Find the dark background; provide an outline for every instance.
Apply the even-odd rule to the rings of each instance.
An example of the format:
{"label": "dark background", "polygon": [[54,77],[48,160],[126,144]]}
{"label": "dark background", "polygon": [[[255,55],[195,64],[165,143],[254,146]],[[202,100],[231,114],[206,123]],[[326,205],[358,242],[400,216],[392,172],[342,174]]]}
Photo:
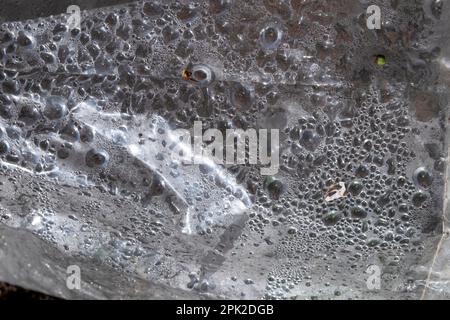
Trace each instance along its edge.
{"label": "dark background", "polygon": [[27,290],[4,283],[0,282],[0,300],[37,300],[52,300],[55,298],[36,292]]}
{"label": "dark background", "polygon": [[110,6],[132,2],[132,0],[24,0],[0,0],[0,23],[8,21],[18,21],[32,19],[65,13],[68,6],[73,5],[78,5],[82,11],[100,7]]}

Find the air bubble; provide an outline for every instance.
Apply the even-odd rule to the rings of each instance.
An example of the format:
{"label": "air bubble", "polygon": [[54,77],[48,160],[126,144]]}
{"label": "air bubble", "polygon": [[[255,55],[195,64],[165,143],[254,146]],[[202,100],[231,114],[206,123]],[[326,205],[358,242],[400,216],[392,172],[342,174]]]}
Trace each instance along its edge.
{"label": "air bubble", "polygon": [[356,206],[351,209],[351,213],[352,217],[359,219],[363,219],[367,217],[367,213],[364,208],[363,208],[360,206]]}
{"label": "air bubble", "polygon": [[413,179],[416,184],[417,185],[424,188],[427,188],[431,186],[433,181],[433,177],[431,173],[424,167],[418,167],[420,168],[416,169],[413,175]]}
{"label": "air bubble", "polygon": [[260,31],[260,37],[259,37],[261,45],[264,49],[271,50],[275,49],[280,45],[282,38],[283,32],[278,27],[273,25],[269,25],[264,28]]}
{"label": "air bubble", "polygon": [[427,196],[424,192],[420,191],[414,194],[412,198],[412,202],[415,207],[419,207],[427,200]]}
{"label": "air bubble", "polygon": [[6,154],[9,150],[10,149],[9,144],[7,141],[3,140],[1,141],[0,142],[0,155],[2,155]]}
{"label": "air bubble", "polygon": [[279,199],[280,196],[283,190],[283,183],[280,181],[276,179],[269,177],[267,178],[266,179],[265,184],[270,197],[273,199]]}
{"label": "air bubble", "polygon": [[98,150],[92,149],[86,153],[85,160],[87,166],[92,168],[105,166],[108,162],[109,160],[109,156],[107,152],[102,150]]}
{"label": "air bubble", "polygon": [[348,191],[354,196],[356,196],[360,194],[363,189],[363,185],[361,181],[357,180],[353,181],[352,181],[348,187]]}
{"label": "air bubble", "polygon": [[44,115],[47,119],[51,120],[55,120],[63,118],[67,113],[67,108],[63,99],[59,97],[55,96],[52,96],[47,98],[46,105],[44,111]]}
{"label": "air bubble", "polygon": [[200,65],[196,65],[192,67],[191,74],[191,79],[195,81],[197,83],[202,86],[206,86],[210,84],[214,79],[214,74],[212,70],[208,66],[201,64]]}
{"label": "air bubble", "polygon": [[325,215],[322,219],[323,223],[327,226],[331,226],[335,225],[341,220],[342,216],[342,214],[338,213],[339,212],[333,210],[326,214]]}

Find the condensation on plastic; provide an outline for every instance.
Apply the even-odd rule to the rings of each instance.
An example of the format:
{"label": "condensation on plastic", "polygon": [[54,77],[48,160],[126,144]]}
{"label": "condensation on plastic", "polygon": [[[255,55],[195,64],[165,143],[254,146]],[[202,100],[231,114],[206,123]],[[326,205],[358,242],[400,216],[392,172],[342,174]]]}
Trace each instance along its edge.
{"label": "condensation on plastic", "polygon": [[[157,20],[161,7],[147,7],[141,2],[83,12],[84,28],[96,26],[87,37],[96,39],[90,46],[73,41],[63,26],[67,15],[2,25],[2,30],[10,30],[20,45],[2,46],[2,97],[12,100],[13,116],[0,118],[1,133],[20,154],[2,159],[0,194],[0,280],[65,298],[118,298],[181,299],[185,298],[374,299],[448,298],[450,275],[447,264],[450,244],[443,191],[447,158],[448,86],[450,82],[450,41],[447,35],[450,8],[445,3],[442,15],[436,14],[436,1],[410,4],[393,1],[373,1],[382,7],[384,16],[383,31],[367,31],[365,24],[366,1],[318,1],[310,4],[299,1],[257,1],[251,9],[245,1],[221,1],[199,2],[207,11],[185,8],[187,1],[172,2],[164,19]],[[366,185],[380,183],[382,174],[404,179],[415,189],[413,175],[417,168],[433,168],[433,188],[423,188],[431,200],[418,210],[398,199],[390,221],[384,211],[370,210],[370,224],[348,215],[346,203],[364,205],[347,197],[322,203],[330,181],[350,185],[355,170],[346,164],[373,161],[356,154],[342,137],[359,134],[366,150],[373,148],[360,131],[394,122],[395,126],[411,126],[402,141],[415,156],[404,155],[403,177],[382,159],[373,178],[364,178]],[[288,129],[281,138],[281,148],[286,151],[282,170],[274,177],[262,177],[258,168],[216,165],[206,158],[201,165],[184,165],[182,159],[174,159],[171,150],[186,150],[186,145],[170,135],[170,128],[191,128],[194,119],[203,119],[209,127],[250,127]],[[30,116],[17,111],[38,110],[43,110],[56,93],[64,98],[69,110],[64,121],[48,119],[28,131]],[[184,82],[180,72],[192,61],[213,71],[215,80],[198,85]],[[81,267],[82,290],[70,290],[66,285],[68,265]],[[372,264],[382,268],[381,290],[368,289],[366,268]],[[390,182],[374,193],[380,204],[393,192]],[[60,152],[58,160],[37,142],[48,138]],[[360,231],[347,238],[348,229],[332,223],[337,216]],[[386,54],[387,66],[381,72],[371,59],[378,54]],[[135,88],[136,81],[163,101],[146,102],[150,98]],[[79,142],[80,130],[95,134],[95,141]],[[356,132],[348,128],[362,111],[366,112]],[[169,92],[176,87],[179,100],[158,96],[160,91]],[[45,159],[54,164],[37,169],[37,159]],[[78,66],[66,61],[86,58],[85,65]],[[81,98],[79,87],[96,97]],[[140,57],[130,57],[131,48],[139,48]],[[110,57],[123,49],[120,63]],[[434,103],[443,109],[429,111],[427,103]],[[92,150],[99,153],[101,158],[86,159]],[[28,92],[15,92],[14,80]],[[213,25],[224,37],[211,35]],[[111,86],[97,86],[100,81],[111,81]],[[44,87],[54,80],[50,95]],[[103,21],[116,31],[110,34]],[[106,39],[103,48],[94,46]],[[384,109],[369,108],[379,103]],[[183,110],[164,113],[161,109]],[[398,93],[401,99],[389,100]]]}

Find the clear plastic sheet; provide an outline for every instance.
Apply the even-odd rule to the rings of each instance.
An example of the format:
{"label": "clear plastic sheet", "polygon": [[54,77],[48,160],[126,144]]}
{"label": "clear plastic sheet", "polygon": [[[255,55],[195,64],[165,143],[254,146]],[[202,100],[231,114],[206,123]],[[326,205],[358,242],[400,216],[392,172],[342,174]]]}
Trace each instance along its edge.
{"label": "clear plastic sheet", "polygon": [[[218,299],[445,299],[449,296],[447,175],[448,149],[448,86],[450,75],[449,3],[442,1],[282,1],[211,0],[194,2],[181,0],[135,2],[114,6],[95,8],[80,1],[80,27],[72,31],[73,15],[57,14],[49,17],[19,17],[9,21],[7,5],[0,12],[3,22],[0,31],[0,280],[64,298]],[[172,134],[177,129],[192,131],[197,121],[203,129],[279,130],[280,168],[274,175],[264,175],[261,164],[217,164],[206,156],[194,164],[185,163],[190,143]],[[380,6],[382,21],[381,30],[369,30],[366,23],[369,4]],[[68,283],[73,265],[80,269],[81,288],[72,289]]]}

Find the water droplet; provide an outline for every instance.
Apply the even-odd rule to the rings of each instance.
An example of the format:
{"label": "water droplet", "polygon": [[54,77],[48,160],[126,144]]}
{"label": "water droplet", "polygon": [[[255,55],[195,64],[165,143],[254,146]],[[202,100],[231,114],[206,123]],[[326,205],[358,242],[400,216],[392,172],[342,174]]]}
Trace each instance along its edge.
{"label": "water droplet", "polygon": [[412,202],[414,206],[419,207],[426,201],[427,197],[427,196],[424,192],[420,191],[414,194],[412,198]]}
{"label": "water droplet", "polygon": [[47,119],[51,120],[55,120],[63,118],[67,113],[67,108],[65,103],[63,99],[59,97],[56,96],[52,96],[47,98],[46,105],[44,111],[44,115]]}
{"label": "water droplet", "polygon": [[337,224],[340,220],[342,218],[342,214],[341,214],[338,212],[333,210],[333,211],[328,212],[322,219],[323,223],[328,226],[332,226]]}
{"label": "water droplet", "polygon": [[275,49],[280,45],[282,38],[283,33],[282,32],[278,27],[273,25],[269,25],[262,29],[260,33],[260,41],[261,45],[264,49],[271,50]]}
{"label": "water droplet", "polygon": [[431,173],[424,167],[418,167],[420,168],[416,169],[413,175],[413,179],[416,184],[417,185],[421,187],[426,188],[430,187],[433,181],[433,177]]}
{"label": "water droplet", "polygon": [[107,152],[102,150],[98,150],[92,149],[86,153],[85,160],[87,166],[92,168],[97,167],[105,166],[108,162],[109,160],[109,156]]}
{"label": "water droplet", "polygon": [[363,208],[360,206],[356,206],[351,209],[351,213],[352,217],[359,219],[363,219],[367,217],[367,213],[364,208]]}
{"label": "water droplet", "polygon": [[6,154],[9,150],[9,143],[7,141],[3,140],[1,141],[0,142],[0,155]]}

